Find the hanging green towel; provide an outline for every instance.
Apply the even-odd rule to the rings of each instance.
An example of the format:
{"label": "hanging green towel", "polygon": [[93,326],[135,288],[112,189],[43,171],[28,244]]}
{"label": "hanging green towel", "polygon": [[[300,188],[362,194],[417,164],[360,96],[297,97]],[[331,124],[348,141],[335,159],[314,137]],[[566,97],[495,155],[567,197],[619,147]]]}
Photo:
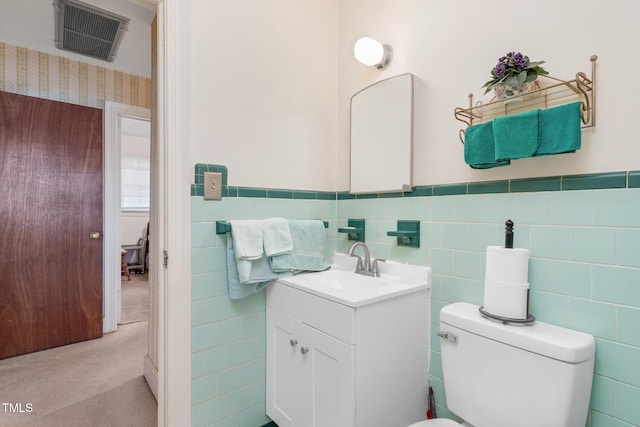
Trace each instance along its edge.
{"label": "hanging green towel", "polygon": [[535,156],[576,152],[581,146],[581,119],[580,114],[581,102],[572,103],[540,111],[540,144]]}
{"label": "hanging green towel", "polygon": [[293,243],[293,250],[289,253],[279,255],[271,257],[271,269],[275,274],[289,272],[292,274],[297,274],[304,271],[322,271],[328,269],[330,265],[326,258],[327,243],[326,232],[324,224],[321,220],[287,220]]}
{"label": "hanging green towel", "polygon": [[509,160],[495,161],[495,154],[493,132],[491,122],[468,127],[465,132],[464,155],[465,162],[475,169],[485,169],[507,165],[511,162]]}
{"label": "hanging green towel", "polygon": [[493,130],[495,145],[495,161],[532,157],[538,149],[539,143],[539,110],[534,110],[510,116],[498,117],[493,120]]}

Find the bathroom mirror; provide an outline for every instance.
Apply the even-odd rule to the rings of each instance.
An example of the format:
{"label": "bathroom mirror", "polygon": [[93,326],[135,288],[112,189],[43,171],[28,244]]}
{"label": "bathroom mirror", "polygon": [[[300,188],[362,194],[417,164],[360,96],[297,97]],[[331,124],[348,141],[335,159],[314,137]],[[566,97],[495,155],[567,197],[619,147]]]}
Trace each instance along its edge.
{"label": "bathroom mirror", "polygon": [[357,194],[411,191],[412,181],[413,78],[412,73],[407,73],[380,81],[359,91],[351,99],[350,181],[350,193]]}

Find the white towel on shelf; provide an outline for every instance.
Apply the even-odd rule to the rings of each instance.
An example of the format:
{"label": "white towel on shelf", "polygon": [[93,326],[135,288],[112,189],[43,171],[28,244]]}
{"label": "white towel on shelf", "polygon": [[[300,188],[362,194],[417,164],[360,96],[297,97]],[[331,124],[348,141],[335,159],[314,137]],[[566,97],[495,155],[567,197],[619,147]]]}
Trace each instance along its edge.
{"label": "white towel on shelf", "polygon": [[283,218],[270,218],[262,221],[262,232],[265,255],[268,257],[280,255],[288,253],[292,251],[294,247],[289,227],[287,221]]}
{"label": "white towel on shelf", "polygon": [[231,233],[235,252],[237,260],[257,260],[263,255],[263,238],[261,221],[255,220],[230,220],[231,228]]}

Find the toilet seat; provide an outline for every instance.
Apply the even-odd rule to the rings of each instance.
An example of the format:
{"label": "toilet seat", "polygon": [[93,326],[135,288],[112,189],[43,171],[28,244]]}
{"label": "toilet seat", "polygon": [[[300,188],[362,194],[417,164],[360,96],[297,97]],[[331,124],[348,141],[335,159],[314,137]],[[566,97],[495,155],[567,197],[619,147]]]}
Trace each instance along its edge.
{"label": "toilet seat", "polygon": [[459,427],[462,425],[450,419],[440,418],[442,419],[434,419],[421,421],[413,424],[407,427]]}

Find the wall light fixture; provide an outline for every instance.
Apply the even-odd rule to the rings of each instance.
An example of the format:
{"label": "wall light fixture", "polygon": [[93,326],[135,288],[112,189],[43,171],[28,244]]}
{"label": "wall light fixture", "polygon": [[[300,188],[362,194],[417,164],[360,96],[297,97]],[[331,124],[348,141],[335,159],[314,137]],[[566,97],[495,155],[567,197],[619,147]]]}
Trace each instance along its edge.
{"label": "wall light fixture", "polygon": [[390,64],[393,54],[391,46],[387,45],[383,45],[372,38],[364,37],[357,40],[354,46],[354,55],[357,60],[362,63],[369,66],[375,66],[376,68],[381,70],[385,68]]}

